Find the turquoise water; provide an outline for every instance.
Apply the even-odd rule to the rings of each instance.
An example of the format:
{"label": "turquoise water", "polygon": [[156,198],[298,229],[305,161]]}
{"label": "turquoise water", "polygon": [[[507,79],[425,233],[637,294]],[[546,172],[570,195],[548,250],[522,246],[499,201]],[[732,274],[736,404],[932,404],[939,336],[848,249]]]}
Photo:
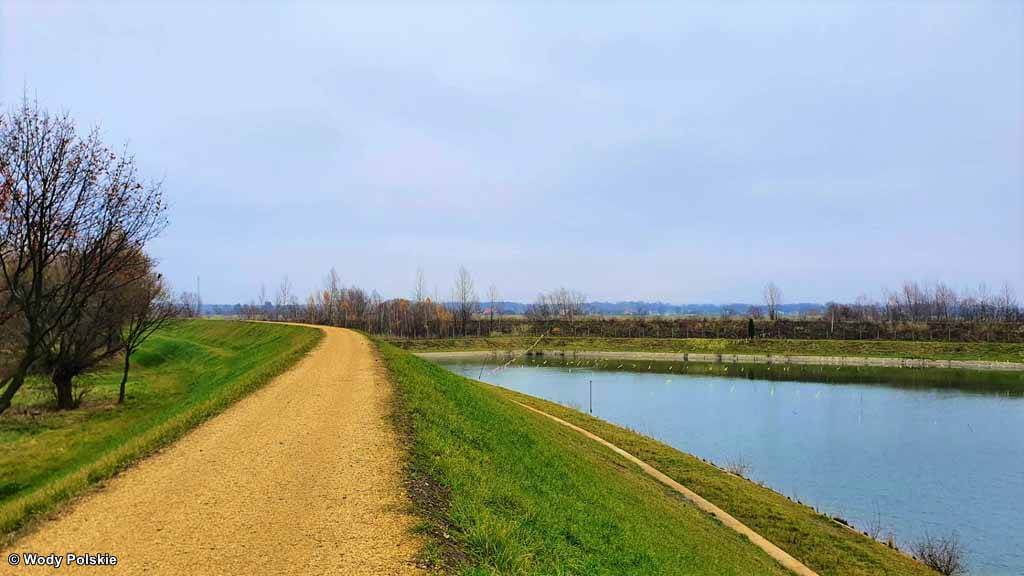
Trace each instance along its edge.
{"label": "turquoise water", "polygon": [[903,547],[926,534],[943,535],[955,531],[968,552],[971,575],[1024,576],[1024,397],[995,392],[961,391],[944,386],[931,389],[917,382],[913,387],[767,380],[705,375],[691,365],[687,374],[646,372],[641,362],[637,372],[600,370],[539,362],[502,368],[478,362],[442,362],[451,371],[588,412],[591,406],[595,416],[639,431],[683,451],[723,465],[738,462],[749,465],[748,477],[831,515],[842,517],[861,530],[880,524]]}

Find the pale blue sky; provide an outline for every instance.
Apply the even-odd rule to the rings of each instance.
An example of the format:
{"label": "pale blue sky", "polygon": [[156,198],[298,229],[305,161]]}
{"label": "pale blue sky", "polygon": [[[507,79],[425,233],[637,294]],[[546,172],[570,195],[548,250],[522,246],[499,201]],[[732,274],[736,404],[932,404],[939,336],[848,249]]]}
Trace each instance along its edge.
{"label": "pale blue sky", "polygon": [[567,285],[600,300],[644,298],[678,302],[757,301],[767,279],[781,285],[787,301],[845,299],[895,286],[905,278],[997,286],[1007,281],[1024,293],[1024,5],[1018,2],[627,4],[573,2],[557,5],[389,4],[68,3],[0,1],[0,105],[11,107],[26,90],[48,108],[69,110],[84,128],[99,123],[110,143],[128,142],[147,174],[163,180],[172,205],[170,228],[152,248],[177,288],[188,288],[200,274],[205,302],[246,301],[287,274],[304,294],[334,265],[346,282],[379,289],[386,297],[409,294],[417,266],[423,266],[429,286],[445,296],[460,263],[471,270],[482,293],[493,282],[507,299],[529,300],[538,290]]}

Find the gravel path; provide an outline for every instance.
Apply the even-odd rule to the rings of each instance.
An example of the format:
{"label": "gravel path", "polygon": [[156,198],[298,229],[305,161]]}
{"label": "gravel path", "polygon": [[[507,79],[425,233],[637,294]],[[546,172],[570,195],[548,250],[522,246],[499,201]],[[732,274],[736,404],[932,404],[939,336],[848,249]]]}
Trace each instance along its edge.
{"label": "gravel path", "polygon": [[175,443],[108,482],[107,486],[75,503],[66,513],[15,543],[0,562],[0,573],[27,574],[38,570],[7,566],[8,552],[111,553],[118,557],[117,567],[42,569],[43,573],[192,574],[418,574],[413,561],[421,542],[409,532],[414,523],[401,482],[401,455],[396,435],[386,416],[391,390],[370,342],[352,331],[325,327],[326,336],[318,348],[289,371]]}

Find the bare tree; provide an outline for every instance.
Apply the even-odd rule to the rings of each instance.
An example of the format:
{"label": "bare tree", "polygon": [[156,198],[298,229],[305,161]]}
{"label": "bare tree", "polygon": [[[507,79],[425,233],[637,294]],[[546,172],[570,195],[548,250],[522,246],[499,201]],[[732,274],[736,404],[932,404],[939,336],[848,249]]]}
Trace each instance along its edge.
{"label": "bare tree", "polygon": [[295,298],[292,292],[292,284],[286,274],[282,279],[275,296],[275,317],[280,318],[288,318],[289,310]]}
{"label": "bare tree", "polygon": [[958,303],[956,292],[943,283],[939,282],[935,286],[932,292],[933,306],[932,314],[939,320],[948,320],[955,312]]}
{"label": "bare tree", "polygon": [[128,255],[138,252],[165,227],[165,209],[159,184],[144,184],[137,174],[133,156],[115,153],[101,143],[97,130],[80,138],[69,116],[53,116],[27,100],[11,114],[0,114],[0,277],[5,288],[2,310],[22,321],[20,349],[13,370],[0,376],[0,414],[7,410],[31,367],[43,356],[45,343],[57,341],[62,331],[89,312],[99,293],[109,289],[110,281],[132,263]]}
{"label": "bare tree", "polygon": [[548,300],[552,307],[554,315],[560,318],[567,318],[571,319],[573,315],[572,303],[569,291],[564,288],[560,288],[547,294]]}
{"label": "bare tree", "polygon": [[898,294],[887,289],[884,292],[884,303],[883,307],[886,320],[893,323],[901,319],[902,313],[902,306]]}
{"label": "bare tree", "polygon": [[495,316],[497,315],[500,322],[500,317],[502,312],[499,308],[501,303],[499,302],[500,296],[497,287],[493,284],[491,284],[488,289],[488,295],[489,305],[488,309],[490,326],[489,327],[489,331],[493,331]]}
{"label": "bare tree", "polygon": [[976,297],[977,307],[977,318],[980,320],[990,319],[995,316],[993,298],[987,284],[982,283],[976,288],[977,299]]}
{"label": "bare tree", "polygon": [[418,267],[416,271],[415,283],[413,293],[413,333],[415,337],[422,329],[423,333],[427,333],[429,329],[428,327],[427,308],[426,304],[427,298],[427,290],[425,282],[425,275],[423,269]]}
{"label": "bare tree", "polygon": [[176,315],[183,318],[194,318],[199,317],[199,313],[200,307],[198,295],[194,292],[184,291],[179,294],[175,310]]}
{"label": "bare tree", "polygon": [[259,307],[263,312],[263,316],[267,316],[267,308],[270,303],[267,294],[266,284],[261,283],[259,291],[257,295],[257,299]]}
{"label": "bare tree", "polygon": [[905,282],[902,287],[902,296],[904,311],[908,314],[911,321],[925,320],[929,317],[928,305],[930,298],[927,289],[922,289],[920,285],[916,282]]}
{"label": "bare tree", "polygon": [[342,294],[343,290],[340,278],[335,268],[332,267],[324,281],[324,314],[327,324],[334,326],[338,325],[341,314]]}
{"label": "bare tree", "polygon": [[996,315],[998,319],[1007,322],[1013,320],[1014,312],[1017,308],[1017,304],[1016,297],[1012,288],[1009,283],[1004,283],[1002,288],[999,293],[995,296],[996,310]]}
{"label": "bare tree", "polygon": [[418,303],[424,301],[427,297],[427,290],[425,282],[425,275],[424,271],[421,267],[416,269],[416,275],[413,293],[413,300]]}
{"label": "bare tree", "polygon": [[118,404],[124,403],[126,392],[126,385],[130,369],[131,357],[148,338],[174,316],[174,307],[169,297],[169,293],[161,276],[151,270],[147,276],[128,287],[123,295],[121,304],[124,310],[119,327],[119,336],[124,358],[122,379],[119,388]]}
{"label": "bare tree", "polygon": [[479,309],[479,302],[471,275],[466,268],[460,266],[453,292],[453,296],[460,333],[465,335],[468,323]]}
{"label": "bare tree", "polygon": [[581,292],[572,290],[568,292],[568,300],[567,315],[570,322],[574,321],[577,317],[582,316],[586,313],[587,303],[586,296]]}
{"label": "bare tree", "polygon": [[872,302],[868,296],[864,294],[860,294],[857,298],[854,305],[859,312],[860,317],[864,319],[876,322],[882,319],[881,309],[879,304]]}
{"label": "bare tree", "polygon": [[544,321],[549,319],[552,315],[552,307],[549,302],[547,295],[543,293],[539,293],[534,303],[530,304],[526,310],[526,316],[532,320]]}
{"label": "bare tree", "polygon": [[770,282],[764,286],[763,297],[769,318],[772,320],[776,320],[779,312],[779,308],[782,303],[782,294],[780,289],[772,282]]}
{"label": "bare tree", "polygon": [[575,321],[587,312],[586,296],[582,292],[560,288],[547,293],[542,292],[538,294],[536,301],[528,306],[525,313],[529,319],[537,321],[544,321],[554,318],[568,320],[575,334]]}

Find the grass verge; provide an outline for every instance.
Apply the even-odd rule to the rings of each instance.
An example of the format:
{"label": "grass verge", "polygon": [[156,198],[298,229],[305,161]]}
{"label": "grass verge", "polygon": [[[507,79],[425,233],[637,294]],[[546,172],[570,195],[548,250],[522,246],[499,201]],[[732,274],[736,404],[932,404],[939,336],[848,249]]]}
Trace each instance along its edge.
{"label": "grass verge", "polygon": [[82,383],[92,388],[80,409],[59,413],[51,409],[47,381],[38,377],[28,382],[9,412],[0,418],[0,542],[7,544],[30,520],[118,472],[136,460],[164,446],[290,367],[318,343],[323,332],[305,327],[210,320],[177,320],[154,334],[134,356],[126,403],[120,406],[116,402],[120,373],[119,366],[110,366],[84,378]]}
{"label": "grass verge", "polygon": [[378,340],[381,355],[395,384],[398,410],[409,435],[411,485],[434,487],[411,491],[431,525],[425,529],[435,534],[442,548],[456,548],[454,572],[471,574],[783,574],[787,572],[738,534],[732,532],[606,448],[565,427],[515,405],[511,398],[535,406],[601,435],[652,464],[741,519],[798,558],[821,569],[821,574],[922,575],[932,574],[921,565],[782,496],[642,436],[543,401],[463,378]]}
{"label": "grass verge", "polygon": [[[544,349],[567,350],[730,354],[754,354],[904,358],[939,360],[971,360],[1024,362],[1024,343],[947,342],[927,341],[811,340],[779,340],[775,339],[739,340],[726,339],[545,337],[537,347]],[[468,337],[448,339],[407,339],[390,341],[395,345],[414,352],[467,351],[490,350],[519,350],[527,348],[536,342],[537,337]]]}
{"label": "grass verge", "polygon": [[735,475],[655,440],[564,406],[502,388],[493,387],[496,394],[513,399],[551,414],[598,435],[648,463],[718,506],[822,575],[862,576],[935,575],[930,569],[901,553],[888,547],[772,490]]}

